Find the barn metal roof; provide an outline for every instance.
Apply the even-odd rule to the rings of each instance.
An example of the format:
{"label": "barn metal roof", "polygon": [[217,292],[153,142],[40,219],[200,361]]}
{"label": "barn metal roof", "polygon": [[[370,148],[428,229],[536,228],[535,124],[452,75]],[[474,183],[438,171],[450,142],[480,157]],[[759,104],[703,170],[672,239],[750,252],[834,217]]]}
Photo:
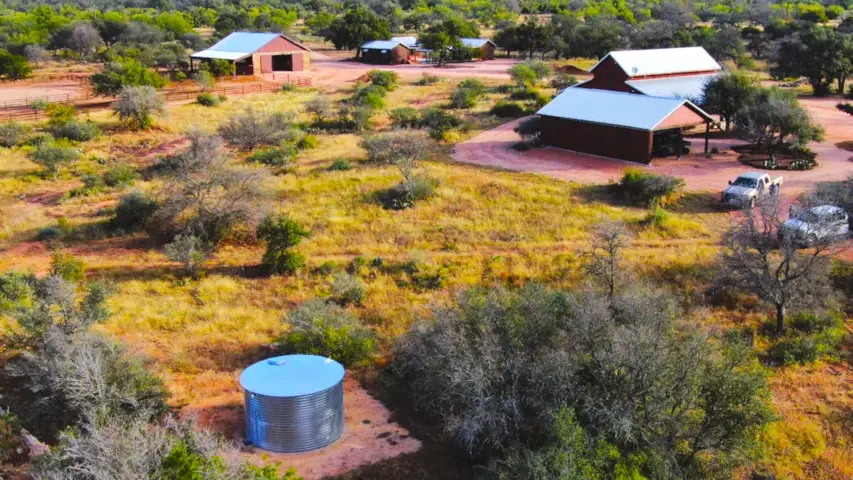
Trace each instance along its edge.
{"label": "barn metal roof", "polygon": [[281,34],[275,33],[245,32],[233,32],[211,47],[203,51],[192,54],[192,58],[205,58],[233,60],[238,60],[249,56]]}
{"label": "barn metal roof", "polygon": [[243,389],[249,392],[272,397],[291,397],[311,394],[325,390],[334,386],[341,381],[345,373],[344,367],[336,361],[322,356],[297,354],[280,356],[258,362],[246,368],[240,376],[240,383]]}
{"label": "barn metal roof", "polygon": [[586,88],[567,88],[549,103],[537,112],[538,115],[561,118],[585,122],[603,124],[650,131],[652,130],[683,105],[687,104],[701,116],[711,119],[709,115],[688,100],[650,96]]}
{"label": "barn metal roof", "polygon": [[612,58],[629,77],[682,73],[716,71],[722,68],[708,53],[703,47],[683,47],[658,49],[613,51],[604,56],[590,71],[594,70],[608,57]]}
{"label": "barn metal roof", "polygon": [[392,37],[389,41],[397,42],[401,43],[410,48],[418,47],[418,41],[417,37],[413,36],[403,36],[401,37]]}
{"label": "barn metal roof", "polygon": [[479,48],[486,44],[486,43],[490,43],[494,44],[491,40],[483,38],[460,38],[460,40],[465,47],[470,48]]}
{"label": "barn metal roof", "polygon": [[643,94],[653,96],[690,99],[695,102],[701,102],[703,98],[705,85],[712,79],[718,76],[718,74],[707,74],[705,75],[694,75],[663,78],[642,80],[634,80],[626,81],[625,83]]}
{"label": "barn metal roof", "polygon": [[400,41],[388,40],[375,40],[364,43],[361,47],[362,50],[367,49],[391,50],[392,49],[399,45],[403,45],[407,48],[409,48],[406,44]]}

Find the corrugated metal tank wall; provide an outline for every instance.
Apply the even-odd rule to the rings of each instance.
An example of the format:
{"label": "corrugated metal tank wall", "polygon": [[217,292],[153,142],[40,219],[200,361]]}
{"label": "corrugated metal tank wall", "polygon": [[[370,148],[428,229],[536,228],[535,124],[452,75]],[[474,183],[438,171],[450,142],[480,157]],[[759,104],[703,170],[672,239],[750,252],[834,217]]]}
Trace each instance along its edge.
{"label": "corrugated metal tank wall", "polygon": [[276,452],[289,453],[302,452],[317,449],[333,443],[342,435],[344,429],[343,382],[341,381],[330,388],[311,394],[292,397],[274,397],[257,394],[246,390],[245,397],[246,441],[260,448]]}

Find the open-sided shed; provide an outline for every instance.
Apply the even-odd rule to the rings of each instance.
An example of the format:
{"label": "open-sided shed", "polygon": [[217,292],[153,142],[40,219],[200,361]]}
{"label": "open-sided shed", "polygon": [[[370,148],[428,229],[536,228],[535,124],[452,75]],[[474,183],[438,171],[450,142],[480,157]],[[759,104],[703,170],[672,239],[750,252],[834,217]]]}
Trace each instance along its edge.
{"label": "open-sided shed", "polygon": [[[648,164],[652,157],[681,153],[683,141],[682,130],[705,123],[707,133],[712,117],[688,100],[641,95],[603,90],[580,88],[567,88],[537,113],[540,117],[540,140],[545,145],[590,154]],[[706,135],[705,150],[709,147]]]}
{"label": "open-sided shed", "polygon": [[280,71],[292,72],[308,70],[310,65],[310,50],[299,42],[289,37],[279,33],[241,32],[233,32],[214,45],[207,49],[191,55],[191,60],[227,60],[233,63],[235,67],[235,73],[239,75],[259,75]]}

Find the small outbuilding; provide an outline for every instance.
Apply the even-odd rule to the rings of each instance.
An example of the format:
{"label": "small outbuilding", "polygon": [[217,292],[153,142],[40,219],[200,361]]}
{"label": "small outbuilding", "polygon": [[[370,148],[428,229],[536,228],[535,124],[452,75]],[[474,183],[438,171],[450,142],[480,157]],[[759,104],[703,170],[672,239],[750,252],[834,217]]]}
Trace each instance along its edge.
{"label": "small outbuilding", "polygon": [[284,355],[257,362],[244,370],[240,377],[240,384],[244,390],[245,402],[246,442],[265,450],[284,453],[293,453],[313,450],[329,445],[341,437],[344,427],[343,381],[345,370],[341,364],[329,358],[313,355]]}
{"label": "small outbuilding", "polygon": [[495,56],[496,44],[490,40],[485,38],[461,38],[462,45],[472,52],[472,57],[483,60],[494,60]]}
{"label": "small outbuilding", "polygon": [[376,40],[367,42],[360,47],[358,57],[359,60],[365,63],[390,65],[403,64],[409,63],[409,58],[415,50],[415,47],[411,47],[402,41],[390,40]]}
{"label": "small outbuilding", "polygon": [[682,133],[684,129],[706,124],[705,152],[708,148],[708,132],[712,117],[687,99],[658,97],[586,88],[568,88],[536,113],[540,116],[540,140],[545,145],[595,155],[648,164],[654,156],[681,155],[684,143]]}
{"label": "small outbuilding", "polygon": [[283,34],[277,33],[245,32],[233,32],[208,49],[194,53],[190,56],[192,65],[193,60],[207,61],[218,60],[227,60],[233,63],[236,75],[253,75],[260,76],[266,73],[281,72],[294,72],[310,70],[310,50],[294,39]]}

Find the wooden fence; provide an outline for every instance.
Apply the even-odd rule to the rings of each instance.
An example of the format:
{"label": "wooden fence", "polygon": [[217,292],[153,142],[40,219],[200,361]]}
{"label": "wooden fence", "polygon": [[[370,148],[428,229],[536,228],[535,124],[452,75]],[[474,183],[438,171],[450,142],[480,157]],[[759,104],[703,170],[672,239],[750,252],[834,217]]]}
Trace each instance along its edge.
{"label": "wooden fence", "polygon": [[[44,96],[5,101],[0,104],[0,121],[27,120],[37,120],[46,118],[46,114],[42,109],[32,108],[38,105],[47,103],[74,104],[78,110],[84,111],[97,110],[108,108],[115,99],[107,97],[96,97],[87,91],[85,94],[76,95],[68,94]],[[265,74],[264,78],[279,82],[279,84],[256,83],[245,85],[239,85],[217,88],[207,91],[213,95],[237,96],[277,91],[281,89],[281,84],[291,84],[301,87],[311,87],[311,78],[297,76],[284,73],[275,72],[271,74]],[[169,102],[194,100],[200,92],[196,90],[167,90],[160,93],[165,101]]]}

